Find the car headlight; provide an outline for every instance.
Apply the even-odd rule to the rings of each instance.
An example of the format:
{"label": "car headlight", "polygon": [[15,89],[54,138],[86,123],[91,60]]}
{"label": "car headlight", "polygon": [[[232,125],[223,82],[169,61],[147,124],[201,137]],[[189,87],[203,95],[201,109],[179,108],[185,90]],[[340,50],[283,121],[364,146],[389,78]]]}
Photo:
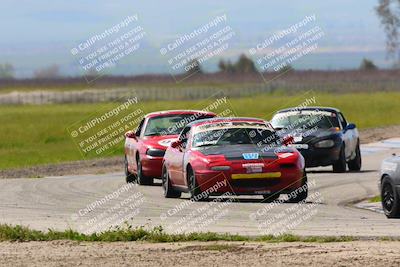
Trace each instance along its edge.
{"label": "car headlight", "polygon": [[336,143],[332,140],[323,140],[318,142],[314,145],[314,146],[318,148],[329,148],[334,146],[335,144]]}
{"label": "car headlight", "polygon": [[163,157],[165,153],[165,150],[152,148],[149,148],[146,152],[147,155],[155,157]]}

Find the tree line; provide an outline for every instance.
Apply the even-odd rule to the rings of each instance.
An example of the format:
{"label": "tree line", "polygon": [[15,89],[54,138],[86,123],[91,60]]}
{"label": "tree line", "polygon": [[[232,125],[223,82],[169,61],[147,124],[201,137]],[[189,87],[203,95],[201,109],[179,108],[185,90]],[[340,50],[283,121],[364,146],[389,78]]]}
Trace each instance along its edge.
{"label": "tree line", "polygon": [[[218,64],[218,72],[222,73],[233,74],[246,74],[257,73],[258,71],[253,60],[246,56],[247,55],[241,54],[236,62],[232,62],[231,60],[227,60],[221,59]],[[33,74],[33,77],[37,79],[56,78],[62,77],[59,66],[54,64],[53,65],[36,70]],[[12,64],[6,63],[0,65],[0,79],[11,79],[15,78],[15,69]],[[190,65],[190,68],[187,68],[187,73],[191,74],[196,73],[206,73],[197,59],[191,61],[188,65]],[[360,70],[377,70],[378,68],[373,61],[364,58],[361,63],[359,67]],[[287,65],[279,71],[282,72],[286,72],[294,70],[294,69],[291,65]],[[96,73],[88,72],[84,75],[89,76],[96,76]]]}

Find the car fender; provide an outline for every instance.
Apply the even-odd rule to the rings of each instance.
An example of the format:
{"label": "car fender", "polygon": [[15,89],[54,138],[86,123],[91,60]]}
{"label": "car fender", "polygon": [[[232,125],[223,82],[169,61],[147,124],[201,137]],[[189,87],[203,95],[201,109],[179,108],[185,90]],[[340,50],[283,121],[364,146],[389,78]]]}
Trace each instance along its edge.
{"label": "car fender", "polygon": [[356,155],[356,150],[359,139],[359,134],[357,128],[355,128],[351,130],[348,130],[350,134],[349,142],[350,150],[350,159],[354,159]]}

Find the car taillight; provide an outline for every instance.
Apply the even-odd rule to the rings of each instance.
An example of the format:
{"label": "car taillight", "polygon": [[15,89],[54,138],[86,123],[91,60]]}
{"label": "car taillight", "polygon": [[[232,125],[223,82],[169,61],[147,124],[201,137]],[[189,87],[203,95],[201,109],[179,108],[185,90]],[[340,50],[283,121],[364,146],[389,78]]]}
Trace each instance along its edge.
{"label": "car taillight", "polygon": [[278,158],[280,159],[284,159],[297,155],[294,153],[290,152],[287,152],[283,153],[277,153]]}
{"label": "car taillight", "polygon": [[215,165],[214,163],[222,162],[226,162],[226,160],[224,156],[222,155],[212,155],[205,157],[201,159],[201,160],[210,165],[210,164],[214,164]]}
{"label": "car taillight", "polygon": [[209,169],[217,171],[225,171],[230,169],[230,162],[226,160],[225,156],[221,155],[209,155],[211,156],[207,156],[206,161],[207,159],[207,165]]}
{"label": "car taillight", "polygon": [[224,161],[226,160],[224,155],[209,155],[211,156],[207,156],[207,160],[210,162],[220,161]]}
{"label": "car taillight", "polygon": [[291,152],[287,152],[283,153],[277,153],[279,165],[286,165],[293,164],[297,166],[298,168],[303,169],[304,167],[304,160],[303,156],[299,153]]}

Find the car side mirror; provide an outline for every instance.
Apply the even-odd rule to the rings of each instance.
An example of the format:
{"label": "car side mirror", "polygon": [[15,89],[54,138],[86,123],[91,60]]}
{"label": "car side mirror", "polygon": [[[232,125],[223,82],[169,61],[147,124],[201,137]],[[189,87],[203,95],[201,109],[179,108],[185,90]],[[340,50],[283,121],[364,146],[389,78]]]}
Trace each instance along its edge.
{"label": "car side mirror", "polygon": [[356,128],[356,125],[353,123],[349,123],[345,128],[345,130],[352,130]]}
{"label": "car side mirror", "polygon": [[125,137],[128,138],[132,138],[136,139],[136,135],[134,131],[129,131],[125,133]]}
{"label": "car side mirror", "polygon": [[182,146],[182,141],[178,140],[171,143],[171,145],[172,148],[178,148],[181,144]]}
{"label": "car side mirror", "polygon": [[287,146],[294,143],[294,139],[293,136],[287,136],[283,139],[283,143],[286,147]]}

